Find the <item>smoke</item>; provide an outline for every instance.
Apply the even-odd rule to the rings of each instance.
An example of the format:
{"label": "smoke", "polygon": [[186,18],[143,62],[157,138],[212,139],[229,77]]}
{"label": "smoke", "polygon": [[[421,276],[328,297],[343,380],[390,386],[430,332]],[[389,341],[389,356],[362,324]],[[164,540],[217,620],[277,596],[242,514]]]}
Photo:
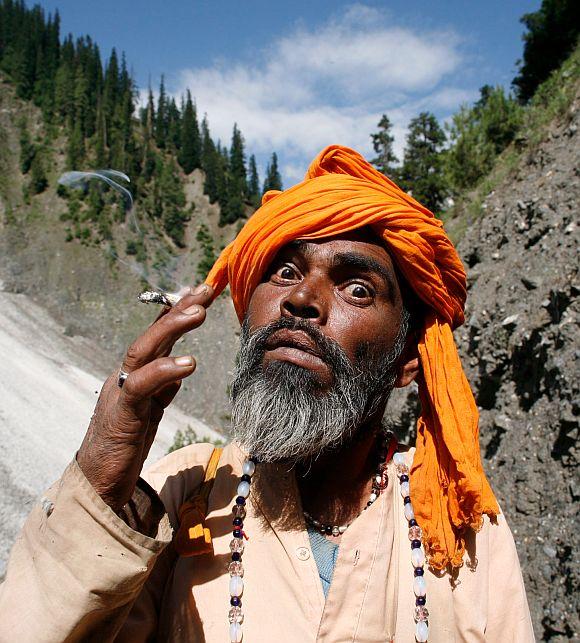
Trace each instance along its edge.
{"label": "smoke", "polygon": [[[121,182],[132,184],[129,176],[119,170],[109,169],[97,169],[86,171],[71,171],[61,174],[57,183],[71,189],[87,191],[90,183],[96,181],[102,182],[122,196],[125,210],[129,216],[135,232],[141,236],[142,230],[134,211],[134,199],[132,193]],[[153,289],[165,291],[172,289],[176,293],[183,288],[183,284],[179,283],[175,278],[176,257],[172,255],[164,248],[157,248],[156,253],[156,265],[155,270],[162,284],[151,276],[146,264],[121,257],[114,247],[110,245],[105,248],[105,252],[116,262],[126,267],[134,274],[144,281]],[[174,269],[167,269],[163,264],[170,264]]]}

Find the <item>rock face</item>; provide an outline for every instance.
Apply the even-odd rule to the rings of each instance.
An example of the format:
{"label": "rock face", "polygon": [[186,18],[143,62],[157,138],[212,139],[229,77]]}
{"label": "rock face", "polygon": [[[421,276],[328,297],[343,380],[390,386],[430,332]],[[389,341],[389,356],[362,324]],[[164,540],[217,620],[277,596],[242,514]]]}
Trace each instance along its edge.
{"label": "rock face", "polygon": [[580,101],[578,97],[563,122],[553,124],[545,142],[525,156],[516,172],[484,201],[485,215],[467,231],[458,248],[468,270],[469,293],[466,325],[456,333],[466,371],[475,392],[481,415],[480,430],[483,462],[513,531],[521,561],[537,638],[559,642],[579,636],[578,605],[578,538],[575,503],[580,495],[580,486],[576,472],[579,401],[578,256],[578,206],[580,195],[578,124],[580,120]]}

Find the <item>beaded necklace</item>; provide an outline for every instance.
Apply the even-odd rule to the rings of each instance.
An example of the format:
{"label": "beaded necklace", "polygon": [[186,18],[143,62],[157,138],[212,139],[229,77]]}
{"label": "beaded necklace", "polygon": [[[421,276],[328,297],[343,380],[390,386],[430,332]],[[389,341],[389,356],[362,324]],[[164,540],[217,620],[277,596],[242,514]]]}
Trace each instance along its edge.
{"label": "beaded necklace", "polygon": [[[391,447],[374,479],[376,483],[377,497],[386,486],[386,467],[391,455],[394,463],[400,486],[400,493],[403,498],[404,512],[409,528],[408,535],[411,546],[411,560],[414,570],[413,590],[416,597],[414,615],[415,625],[415,638],[418,643],[428,642],[428,621],[429,615],[426,605],[426,582],[424,576],[425,555],[421,544],[422,532],[415,518],[410,496],[409,481],[409,469],[405,462],[405,455],[397,451],[397,442],[391,434]],[[243,462],[242,475],[237,490],[237,496],[232,510],[233,518],[233,537],[230,543],[231,561],[228,566],[230,577],[229,587],[230,595],[230,609],[228,614],[230,639],[231,643],[241,643],[243,635],[242,626],[244,618],[241,598],[244,590],[242,557],[244,550],[244,540],[247,536],[243,530],[243,521],[246,515],[245,505],[250,493],[251,480],[254,473],[257,461],[253,456]],[[332,535],[335,527],[341,530],[339,526],[330,527]],[[365,509],[374,502],[375,498],[366,505]],[[324,525],[324,534],[328,526]],[[379,484],[378,478],[380,474],[381,480]],[[375,493],[375,484],[372,491]]]}

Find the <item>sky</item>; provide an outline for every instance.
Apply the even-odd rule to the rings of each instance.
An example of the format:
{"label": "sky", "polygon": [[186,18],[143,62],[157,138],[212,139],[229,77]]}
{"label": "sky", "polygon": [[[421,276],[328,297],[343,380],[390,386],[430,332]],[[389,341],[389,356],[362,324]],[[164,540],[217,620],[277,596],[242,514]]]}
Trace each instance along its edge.
{"label": "sky", "polygon": [[522,53],[522,26],[519,20],[523,14],[539,10],[540,0],[463,0],[404,0],[355,2],[311,0],[276,2],[260,0],[176,0],[156,1],[102,0],[93,3],[74,0],[41,0],[39,4],[48,12],[60,11],[62,33],[89,34],[107,58],[112,47],[124,52],[143,97],[150,82],[155,90],[163,73],[168,92],[178,98],[190,88],[200,115],[207,113],[212,135],[229,146],[233,126],[236,122],[244,135],[247,152],[256,154],[262,178],[266,162],[274,150],[278,154],[285,188],[301,180],[311,159],[326,145],[337,143],[352,146],[370,159],[373,155],[370,136],[384,112],[392,120],[396,154],[402,158],[408,121],[422,111],[430,111],[446,123],[462,103],[476,101],[480,86],[501,84],[508,89]]}

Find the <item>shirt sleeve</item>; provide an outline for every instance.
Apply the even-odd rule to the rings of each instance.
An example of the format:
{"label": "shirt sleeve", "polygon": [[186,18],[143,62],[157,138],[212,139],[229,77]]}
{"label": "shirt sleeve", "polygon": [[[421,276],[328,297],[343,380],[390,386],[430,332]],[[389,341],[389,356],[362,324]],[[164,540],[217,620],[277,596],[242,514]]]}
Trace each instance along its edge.
{"label": "shirt sleeve", "polygon": [[535,639],[521,570],[513,537],[503,513],[497,517],[497,525],[491,526],[489,548],[488,614],[485,641],[507,643],[533,643]]}
{"label": "shirt sleeve", "polygon": [[[63,641],[103,642],[115,640],[158,560],[171,538],[171,529],[162,523],[155,538],[150,536],[159,520],[160,502],[154,491],[143,482],[139,484],[138,491],[123,513],[125,520],[104,503],[85,477],[74,460],[67,468],[60,480],[51,487],[31,512],[11,552],[5,581],[0,587],[0,640],[37,643]],[[133,629],[133,642],[146,641],[152,632],[146,631],[155,619],[141,619],[140,629]],[[131,523],[140,531],[131,528]]]}

